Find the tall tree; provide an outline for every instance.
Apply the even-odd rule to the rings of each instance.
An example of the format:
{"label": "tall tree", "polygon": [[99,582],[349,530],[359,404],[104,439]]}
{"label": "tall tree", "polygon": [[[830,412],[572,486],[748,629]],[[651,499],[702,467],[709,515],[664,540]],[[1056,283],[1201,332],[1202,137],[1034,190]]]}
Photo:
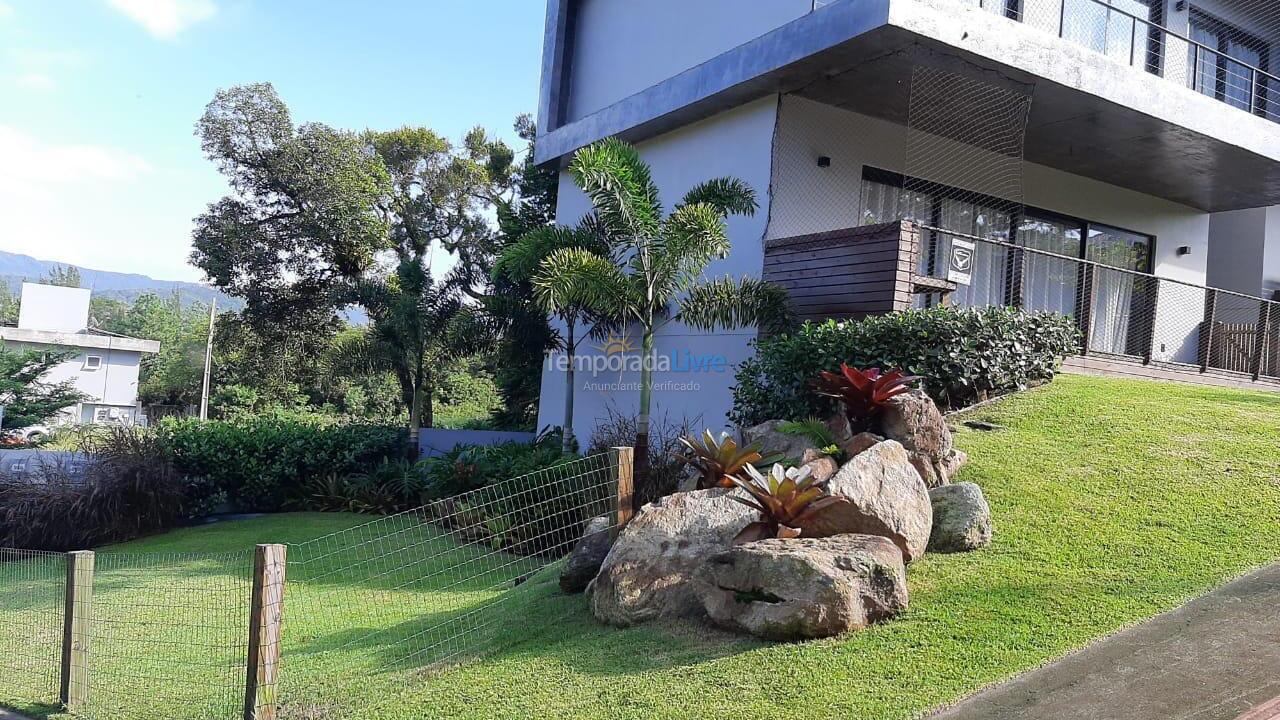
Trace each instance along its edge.
{"label": "tall tree", "polygon": [[503,402],[503,408],[493,419],[501,427],[533,427],[536,421],[538,401],[541,389],[541,366],[545,353],[561,344],[549,322],[547,311],[537,303],[531,282],[533,265],[527,264],[512,266],[510,257],[505,268],[501,267],[508,252],[523,253],[515,248],[533,231],[554,225],[559,173],[555,166],[538,166],[534,161],[536,127],[529,115],[520,115],[515,122],[515,129],[519,137],[527,143],[522,160],[513,177],[513,192],[507,197],[498,197],[496,202],[498,229],[495,245],[497,254],[483,306],[503,332],[496,349],[494,374]]}
{"label": "tall tree", "polygon": [[544,261],[533,283],[543,296],[582,296],[616,325],[638,324],[643,341],[635,458],[637,479],[648,481],[648,453],[654,367],[656,363],[655,335],[660,326],[674,318],[697,330],[756,325],[771,329],[789,326],[793,318],[783,288],[753,278],[704,280],[703,275],[713,259],[725,257],[731,248],[725,219],[731,214],[753,214],[757,206],[753,189],[734,177],[709,180],[692,188],[666,216],[649,169],[633,146],[616,139],[606,139],[578,151],[569,167],[573,178],[590,199],[595,211],[590,224],[609,243],[608,255],[581,248],[557,249]]}
{"label": "tall tree", "polygon": [[[607,319],[615,313],[614,308],[607,304],[610,298],[598,297],[593,283],[579,273],[566,278],[564,282],[538,285],[533,291],[533,297],[523,301],[543,312],[557,315],[566,326],[563,338],[553,338],[554,345],[563,351],[566,359],[563,431],[563,448],[567,453],[575,447],[573,420],[575,391],[575,368],[578,347],[588,334],[579,330],[591,323]],[[589,219],[578,228],[547,226],[536,228],[504,250],[495,267],[495,276],[509,280],[512,285],[533,287],[535,279],[546,261],[557,251],[572,248],[600,256],[609,253],[607,242]],[[535,359],[542,359],[540,351]]]}
{"label": "tall tree", "polygon": [[[193,260],[218,286],[247,299],[246,318],[269,317],[277,322],[318,307],[336,310],[351,302],[367,310],[372,320],[367,351],[382,350],[376,355],[400,380],[414,433],[429,405],[441,368],[418,365],[438,339],[454,331],[454,317],[464,315],[462,296],[479,294],[493,252],[489,212],[495,197],[509,190],[514,154],[502,142],[491,140],[479,129],[469,132],[458,148],[426,128],[407,127],[385,132],[347,133],[313,123],[294,128],[287,109],[268,84],[220,90],[197,126],[204,148],[230,181],[235,194],[213,205],[197,222]],[[431,273],[432,254],[441,250],[458,256],[457,270],[437,282]]]}
{"label": "tall tree", "polygon": [[74,288],[81,288],[81,276],[78,268],[71,265],[56,265],[49,269],[41,280],[43,284]]}

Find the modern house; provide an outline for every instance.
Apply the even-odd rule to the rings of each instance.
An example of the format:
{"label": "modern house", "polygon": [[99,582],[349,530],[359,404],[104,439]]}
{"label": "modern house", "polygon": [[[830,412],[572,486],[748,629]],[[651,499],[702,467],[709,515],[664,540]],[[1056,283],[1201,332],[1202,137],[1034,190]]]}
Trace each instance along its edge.
{"label": "modern house", "polygon": [[[563,167],[582,146],[613,134],[638,144],[669,204],[697,181],[730,174],[749,182],[759,194],[760,212],[729,220],[734,249],[713,274],[762,275],[786,286],[804,317],[851,317],[937,303],[974,306],[1004,304],[1074,315],[1085,336],[1085,355],[1068,363],[1075,370],[1176,378],[1213,384],[1276,385],[1280,370],[1280,311],[1271,300],[1280,287],[1280,72],[1280,15],[1269,0],[710,0],[697,1],[548,0],[536,159]],[[753,330],[704,335],[672,323],[659,337],[660,352],[697,361],[674,365],[654,402],[670,418],[719,426],[731,404],[732,365],[749,355]],[[583,380],[574,421],[586,432],[613,402],[623,411],[635,406],[634,376]],[[541,425],[559,424],[564,378],[550,366],[544,374]],[[562,172],[557,221],[572,224],[589,210],[589,203]]]}
{"label": "modern house", "polygon": [[53,383],[69,380],[88,399],[64,410],[62,421],[76,423],[108,423],[131,424],[139,419],[138,387],[141,359],[144,354],[159,352],[160,342],[112,335],[89,329],[90,290],[23,282],[18,327],[0,327],[0,339],[6,347],[74,351],[75,355],[51,369],[43,380]]}

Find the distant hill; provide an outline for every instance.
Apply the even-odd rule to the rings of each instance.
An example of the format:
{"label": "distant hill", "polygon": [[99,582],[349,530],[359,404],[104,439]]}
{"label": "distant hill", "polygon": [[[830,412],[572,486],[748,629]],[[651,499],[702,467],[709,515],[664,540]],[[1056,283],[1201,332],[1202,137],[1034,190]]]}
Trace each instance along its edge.
{"label": "distant hill", "polygon": [[[145,275],[97,270],[78,266],[82,287],[91,289],[95,297],[102,297],[131,302],[141,295],[151,293],[167,296],[175,291],[179,293],[184,305],[198,302],[207,304],[217,296],[219,309],[240,310],[244,304],[242,300],[228,296],[211,287],[197,283],[180,281],[158,280]],[[71,264],[55,261],[41,260],[26,255],[0,251],[0,282],[5,282],[16,295],[23,281],[38,281],[54,268]]]}

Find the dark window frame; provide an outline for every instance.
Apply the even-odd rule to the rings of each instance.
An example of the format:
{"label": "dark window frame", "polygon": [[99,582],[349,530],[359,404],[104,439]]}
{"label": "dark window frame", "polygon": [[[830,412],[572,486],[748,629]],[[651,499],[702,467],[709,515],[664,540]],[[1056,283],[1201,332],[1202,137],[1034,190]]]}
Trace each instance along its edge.
{"label": "dark window frame", "polygon": [[[1241,66],[1252,66],[1252,64],[1233,56],[1231,50],[1231,43],[1246,46],[1258,53],[1259,59],[1256,68],[1265,73],[1271,73],[1272,45],[1263,37],[1244,29],[1197,5],[1189,5],[1188,21],[1189,34],[1193,35],[1197,25],[1213,34],[1217,42],[1213,49],[1216,53],[1214,86],[1212,97],[1229,105],[1228,88],[1229,63],[1234,63]],[[1249,89],[1250,107],[1247,111],[1267,118],[1269,82],[1259,82],[1260,78],[1254,76],[1252,85]],[[1199,66],[1191,68],[1198,85]],[[1193,85],[1197,92],[1202,92],[1199,88]]]}

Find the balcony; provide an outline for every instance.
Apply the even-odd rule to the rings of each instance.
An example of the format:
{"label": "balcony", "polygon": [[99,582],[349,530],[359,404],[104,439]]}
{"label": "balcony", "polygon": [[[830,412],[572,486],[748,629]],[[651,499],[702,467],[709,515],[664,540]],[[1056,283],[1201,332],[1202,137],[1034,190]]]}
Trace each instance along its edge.
{"label": "balcony", "polygon": [[[1181,21],[1191,30],[1190,36],[1170,29],[1156,21],[1165,11],[1151,8],[1137,0],[959,0],[990,13],[1031,25],[1104,55],[1114,61],[1159,76],[1241,110],[1280,123],[1280,78],[1258,66],[1269,63],[1271,42],[1192,7],[1179,11]],[[1135,9],[1148,11],[1146,17],[1134,13]]]}

